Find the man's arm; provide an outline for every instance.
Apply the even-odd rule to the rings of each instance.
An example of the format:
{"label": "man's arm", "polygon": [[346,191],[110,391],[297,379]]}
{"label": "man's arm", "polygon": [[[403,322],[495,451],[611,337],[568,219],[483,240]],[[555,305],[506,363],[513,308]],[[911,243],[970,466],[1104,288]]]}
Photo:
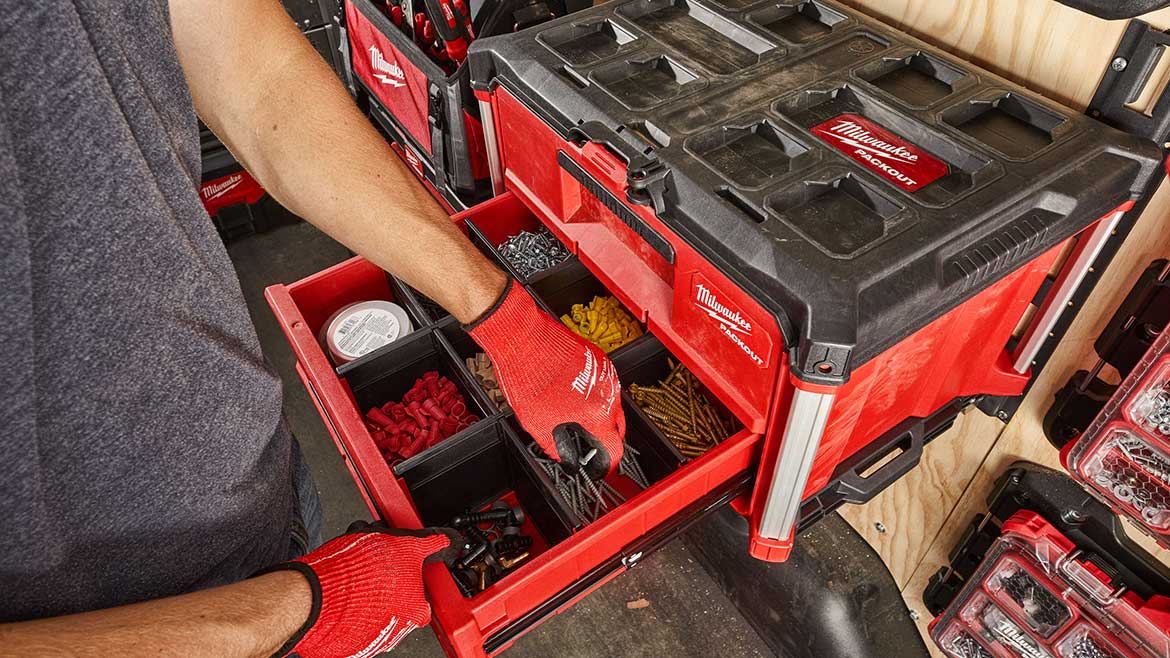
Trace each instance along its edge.
{"label": "man's arm", "polygon": [[37,658],[41,657],[102,658],[114,655],[130,658],[165,655],[217,658],[269,658],[302,626],[309,615],[313,598],[307,579],[294,571],[279,571],[238,583],[179,596],[115,608],[40,620],[0,625],[0,657]]}
{"label": "man's arm", "polygon": [[170,0],[171,20],[177,50],[200,116],[256,178],[284,206],[445,307],[462,323],[473,321],[499,297],[506,277],[460,233],[359,111],[327,65],[296,29],[276,0]]}

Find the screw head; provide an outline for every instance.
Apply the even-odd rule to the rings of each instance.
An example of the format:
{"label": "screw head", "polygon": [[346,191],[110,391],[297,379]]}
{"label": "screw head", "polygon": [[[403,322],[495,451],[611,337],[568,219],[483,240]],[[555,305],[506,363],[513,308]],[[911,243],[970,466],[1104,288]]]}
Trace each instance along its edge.
{"label": "screw head", "polygon": [[887,530],[886,526],[882,522],[878,521],[874,525],[876,531],[880,534],[886,534]]}
{"label": "screw head", "polygon": [[1121,57],[1117,57],[1111,62],[1111,66],[1112,70],[1119,72],[1123,71],[1128,67],[1128,62],[1125,58]]}
{"label": "screw head", "polygon": [[1068,523],[1073,524],[1079,524],[1085,522],[1087,519],[1085,515],[1078,510],[1072,509],[1068,509],[1062,515],[1062,519]]}
{"label": "screw head", "polygon": [[920,618],[920,614],[916,610],[912,609],[910,610],[909,611],[909,615],[911,619],[916,621]]}
{"label": "screw head", "polygon": [[1009,418],[1008,412],[1002,410],[996,413],[996,417],[1001,420],[1006,422]]}

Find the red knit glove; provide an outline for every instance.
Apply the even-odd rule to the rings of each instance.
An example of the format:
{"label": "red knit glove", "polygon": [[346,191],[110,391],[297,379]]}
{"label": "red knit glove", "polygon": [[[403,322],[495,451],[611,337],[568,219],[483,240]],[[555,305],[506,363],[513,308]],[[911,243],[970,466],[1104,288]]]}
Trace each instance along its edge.
{"label": "red knit glove", "polygon": [[570,473],[576,473],[578,466],[595,479],[603,477],[619,464],[624,450],[625,419],[620,402],[620,384],[612,363],[601,349],[574,333],[539,308],[523,287],[509,281],[499,299],[478,319],[466,328],[492,361],[500,388],[524,428],[549,456],[560,461]]}
{"label": "red knit glove", "polygon": [[308,579],[314,595],[312,610],[306,623],[275,655],[305,658],[367,658],[394,648],[410,631],[430,623],[431,609],[425,596],[421,575],[424,562],[455,559],[462,541],[454,530],[432,529],[417,531],[391,530],[363,523],[351,527],[351,532],[337,537],[306,556],[268,570],[292,569],[300,572]]}

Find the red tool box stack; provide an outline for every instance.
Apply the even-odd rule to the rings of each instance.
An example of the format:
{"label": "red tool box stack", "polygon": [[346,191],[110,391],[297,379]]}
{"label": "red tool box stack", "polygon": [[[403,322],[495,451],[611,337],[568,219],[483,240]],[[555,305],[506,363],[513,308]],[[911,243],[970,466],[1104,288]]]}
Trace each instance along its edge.
{"label": "red tool box stack", "polygon": [[[466,598],[443,565],[424,572],[440,641],[451,656],[488,656],[630,566],[701,514],[736,497],[753,524],[752,554],[771,561],[785,558],[797,531],[842,502],[862,502],[914,466],[924,442],[945,429],[960,410],[982,395],[1016,395],[1025,390],[1032,356],[1115,224],[1139,192],[1134,182],[1160,166],[1157,146],[1113,130],[836,4],[817,0],[790,4],[680,0],[623,0],[588,9],[518,33],[476,40],[468,56],[496,181],[500,195],[452,218],[475,243],[558,317],[597,295],[613,295],[649,332],[610,354],[624,385],[655,386],[669,371],[668,358],[686,365],[733,427],[731,436],[699,457],[685,458],[625,393],[629,435],[650,485],[591,523],[579,518],[528,449],[528,440],[508,409],[495,409],[463,363],[479,349],[449,316],[423,308],[417,295],[360,258],[288,286],[273,286],[267,295],[298,357],[298,368],[375,514],[400,527],[434,525],[508,497],[525,511],[535,538],[532,558],[483,591]],[[428,370],[454,381],[482,421],[391,468],[379,453],[361,414],[400,395]],[[413,316],[414,333],[335,370],[316,340],[322,323],[342,306],[369,299],[395,300]],[[521,277],[497,251],[505,239],[545,225],[576,257],[543,272]],[[356,20],[379,24],[354,0],[349,4],[351,40]],[[422,97],[414,96],[420,129],[428,125]]]}

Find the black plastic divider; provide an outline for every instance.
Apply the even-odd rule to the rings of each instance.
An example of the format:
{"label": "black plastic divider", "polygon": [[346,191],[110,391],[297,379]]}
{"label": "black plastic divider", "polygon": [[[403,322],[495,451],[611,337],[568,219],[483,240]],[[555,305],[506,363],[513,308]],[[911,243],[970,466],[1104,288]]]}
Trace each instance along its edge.
{"label": "black plastic divider", "polygon": [[553,545],[569,537],[572,532],[572,514],[556,497],[548,495],[553,489],[545,476],[531,459],[505,421],[495,419],[488,422],[479,423],[468,431],[466,438],[440,453],[425,454],[424,458],[403,464],[399,474],[404,479],[420,518],[425,526],[449,526],[453,517],[466,512],[479,510],[506,496],[511,492],[545,545]]}
{"label": "black plastic divider", "polygon": [[[571,258],[565,262],[536,275],[529,281],[529,287],[537,301],[557,319],[570,312],[574,304],[588,304],[594,296],[612,296],[611,292],[577,258]],[[609,353],[611,358],[647,339],[651,335],[647,332]],[[622,304],[622,309],[641,324],[640,319]]]}
{"label": "black plastic divider", "polygon": [[[627,415],[627,425],[638,424],[649,427],[672,459],[684,463],[688,461],[666,437],[659,431],[654,423],[629,397],[625,392],[626,388],[632,384],[655,386],[670,373],[670,368],[666,360],[673,357],[661,342],[652,336],[647,336],[645,340],[614,356],[613,361],[623,388],[623,400]],[[732,425],[732,431],[730,436],[742,429],[742,425],[715,396],[704,394],[708,400],[722,412],[721,417]]]}
{"label": "black plastic divider", "polygon": [[[468,410],[485,420],[496,414],[496,410],[459,357],[459,353],[440,332],[432,328],[406,337],[392,344],[389,350],[380,353],[373,359],[352,362],[338,369],[339,375],[347,381],[353,393],[359,412],[364,415],[370,408],[401,399],[422,375],[429,371],[436,371],[454,383],[465,400]],[[481,421],[394,467],[395,474],[400,474],[433,453],[443,452],[458,443],[485,421]]]}

